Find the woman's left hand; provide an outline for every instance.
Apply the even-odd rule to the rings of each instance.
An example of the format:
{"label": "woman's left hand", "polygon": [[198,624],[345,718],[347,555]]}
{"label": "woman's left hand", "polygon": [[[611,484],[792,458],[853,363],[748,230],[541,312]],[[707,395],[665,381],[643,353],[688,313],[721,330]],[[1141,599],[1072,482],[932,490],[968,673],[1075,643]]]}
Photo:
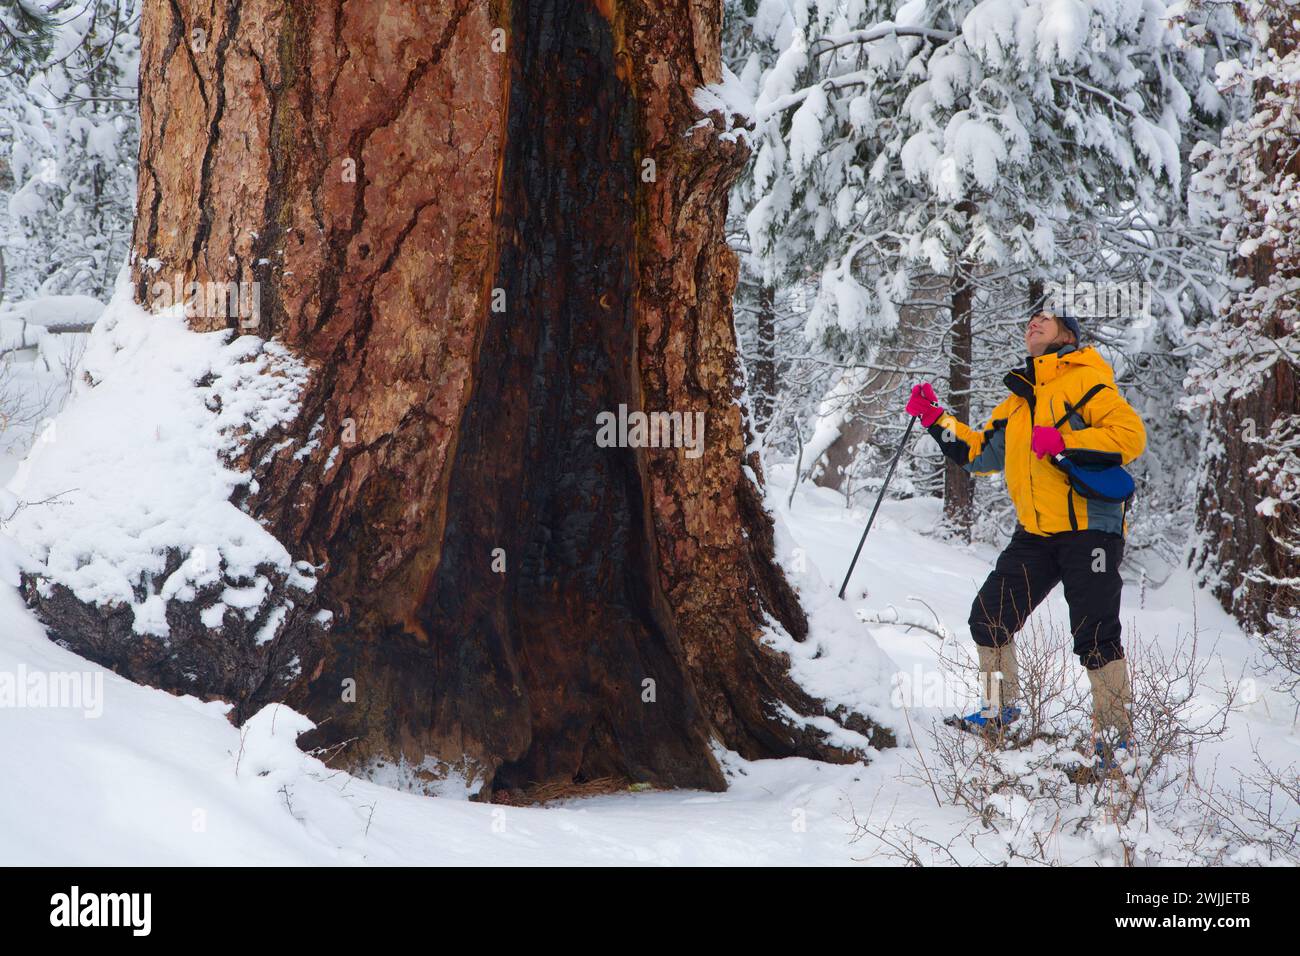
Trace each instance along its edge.
{"label": "woman's left hand", "polygon": [[1064,440],[1057,428],[1049,426],[1036,426],[1033,430],[1031,440],[1031,449],[1040,459],[1045,456],[1054,456],[1064,451],[1065,447]]}

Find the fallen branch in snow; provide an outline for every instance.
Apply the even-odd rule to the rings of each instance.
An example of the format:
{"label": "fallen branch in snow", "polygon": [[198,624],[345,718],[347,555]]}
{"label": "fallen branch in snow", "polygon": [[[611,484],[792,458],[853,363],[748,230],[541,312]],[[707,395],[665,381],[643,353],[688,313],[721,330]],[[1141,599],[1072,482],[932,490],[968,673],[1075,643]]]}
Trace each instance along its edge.
{"label": "fallen branch in snow", "polygon": [[933,624],[918,612],[905,612],[890,604],[886,610],[871,611],[861,608],[854,613],[862,623],[900,626],[908,628],[918,628],[934,635],[943,642],[952,636],[932,608],[919,598],[914,596],[909,596],[909,600],[917,601],[925,606],[933,620]]}
{"label": "fallen branch in snow", "polygon": [[12,508],[7,514],[0,518],[0,524],[6,523],[13,519],[16,515],[26,508],[39,506],[56,502],[64,496],[79,490],[76,488],[72,488],[37,501],[24,501],[16,498]]}
{"label": "fallen branch in snow", "polygon": [[[315,757],[328,766],[330,760],[334,759],[337,754],[350,744],[361,738],[353,736],[331,745],[313,748],[306,751],[309,756]],[[327,720],[322,720],[320,724],[324,724]]]}
{"label": "fallen branch in snow", "polygon": [[288,784],[283,784],[278,792],[283,796],[287,808],[291,817],[301,823],[305,821],[305,817],[301,816],[295,812],[291,800],[291,793]]}
{"label": "fallen branch in snow", "polygon": [[240,763],[244,754],[246,738],[250,728],[246,724],[240,728],[240,745],[239,750],[236,756],[234,772],[235,776],[239,776]]}

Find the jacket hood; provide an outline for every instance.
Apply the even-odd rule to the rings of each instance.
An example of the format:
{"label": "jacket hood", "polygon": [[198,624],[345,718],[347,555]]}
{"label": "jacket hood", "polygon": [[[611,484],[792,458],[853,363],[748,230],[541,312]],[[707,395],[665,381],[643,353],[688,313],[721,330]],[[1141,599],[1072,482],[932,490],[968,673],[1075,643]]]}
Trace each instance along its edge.
{"label": "jacket hood", "polygon": [[1055,378],[1071,365],[1091,368],[1097,372],[1108,385],[1115,386],[1113,369],[1092,345],[1080,348],[1067,344],[1058,350],[1046,352],[1041,356],[1027,356],[1021,366],[1011,369],[1004,378],[1004,383],[1011,392],[1029,400],[1036,384],[1045,384]]}
{"label": "jacket hood", "polygon": [[[1104,376],[1110,384],[1114,384],[1114,370],[1093,346],[1078,348],[1070,343],[1054,351],[1049,351],[1040,356],[1026,356],[1022,365],[1011,371],[1027,378],[1032,382],[1040,380],[1046,381],[1056,373],[1060,366],[1074,365],[1091,367]],[[1039,375],[1040,370],[1048,374]]]}
{"label": "jacket hood", "polygon": [[1087,346],[1081,349],[1068,346],[1057,353],[1058,364],[1087,366],[1094,369],[1103,375],[1109,384],[1114,385],[1114,373],[1112,368],[1096,349],[1091,346]]}

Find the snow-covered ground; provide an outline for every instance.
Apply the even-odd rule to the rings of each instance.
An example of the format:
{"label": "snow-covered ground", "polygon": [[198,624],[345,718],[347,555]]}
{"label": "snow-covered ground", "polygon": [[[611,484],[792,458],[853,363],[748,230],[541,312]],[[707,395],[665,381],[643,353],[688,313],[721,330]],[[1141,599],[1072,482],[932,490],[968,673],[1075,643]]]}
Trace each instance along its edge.
{"label": "snow-covered ground", "polygon": [[[927,863],[1000,861],[1032,853],[1047,863],[1121,863],[1120,837],[1145,862],[1207,862],[1216,853],[1242,863],[1265,859],[1261,851],[1203,840],[1191,851],[1183,835],[1205,817],[1184,786],[1151,796],[1149,810],[1121,827],[1107,821],[1095,787],[1083,787],[1069,827],[1049,821],[1054,809],[994,794],[986,822],[946,794],[940,750],[956,735],[937,722],[945,713],[968,706],[959,681],[950,699],[913,698],[901,709],[898,690],[910,681],[917,690],[970,654],[965,615],[996,553],[990,546],[959,547],[935,537],[940,503],[930,500],[886,502],[860,560],[845,603],[834,596],[866,516],[863,509],[846,510],[836,494],[805,484],[786,508],[790,468],[777,466],[770,477],[769,503],[778,516],[778,553],[811,615],[813,636],[804,645],[782,642],[798,680],[831,703],[847,703],[897,730],[902,746],[874,754],[871,763],[839,766],[798,759],[750,762],[722,753],[732,783],[727,793],[642,792],[575,800],[544,808],[504,807],[402,792],[329,769],[292,743],[308,722],[287,708],[269,707],[239,730],[224,718],[225,707],[132,684],[51,642],[15,592],[19,554],[10,538],[0,538],[0,762],[9,772],[0,793],[0,864],[824,864],[895,863],[912,853]],[[1206,669],[1187,712],[1211,714],[1232,686],[1241,690],[1223,736],[1198,745],[1192,775],[1200,787],[1232,787],[1256,773],[1252,749],[1276,770],[1300,765],[1295,702],[1275,692],[1252,669],[1252,647],[1238,629],[1184,574],[1175,574],[1159,590],[1125,589],[1125,625],[1132,658],[1176,652],[1194,631]],[[1086,684],[1059,625],[1068,618],[1059,590],[1032,620],[1079,686]],[[32,706],[61,678],[77,706]],[[1187,765],[1170,760],[1169,776],[1188,775]]]}
{"label": "snow-covered ground", "polygon": [[0,306],[0,425],[0,481],[8,481],[36,436],[42,432],[62,405],[70,389],[74,370],[82,358],[89,336],[82,331],[97,319],[105,306],[92,298],[80,295],[51,295]]}
{"label": "snow-covered ground", "polygon": [[[229,500],[252,476],[226,465],[247,442],[298,413],[297,394],[308,371],[279,345],[256,337],[190,332],[179,307],[155,315],[135,305],[126,273],[85,346],[68,403],[56,421],[42,433],[10,480],[8,489],[23,506],[4,516],[3,531],[22,546],[31,572],[70,588],[81,601],[130,607],[135,633],[167,636],[166,600],[194,600],[196,589],[239,580],[243,587],[227,586],[218,602],[205,609],[205,621],[220,623],[229,607],[252,619],[271,591],[266,571],[296,574],[287,548]],[[167,573],[168,551],[186,555],[184,563]]]}
{"label": "snow-covered ground", "polygon": [[[83,707],[0,709],[0,765],[11,769],[0,793],[0,863],[563,864],[846,864],[896,861],[875,836],[861,836],[853,820],[893,840],[910,830],[946,844],[959,832],[983,834],[954,844],[953,853],[972,862],[1005,856],[1003,835],[975,826],[965,808],[939,804],[918,771],[930,742],[922,731],[943,709],[910,711],[917,744],[880,753],[870,765],[832,766],[801,759],[747,762],[728,755],[733,781],[728,793],[654,792],[592,798],[546,808],[503,807],[403,793],[330,770],[292,745],[305,720],[285,708],[267,708],[240,732],[223,717],[224,705],[177,697],[125,681],[52,644],[9,586],[0,588],[0,673],[80,673],[102,683],[102,697],[82,700]],[[832,622],[833,585],[860,531],[860,515],[847,513],[829,493],[814,489],[799,493],[786,520],[791,538],[810,560],[803,587],[821,634],[823,657],[836,662],[838,696],[845,696],[878,665],[873,638],[901,673],[935,668],[937,636],[893,625],[842,625],[847,609]],[[960,549],[926,536],[937,517],[935,501],[886,502],[863,554],[851,591],[870,593],[854,607],[913,609],[909,596],[922,595],[958,641],[964,641],[964,612],[994,553],[989,548]],[[1192,626],[1193,605],[1229,680],[1240,674],[1251,650],[1228,620],[1184,579],[1175,578],[1138,608],[1135,588],[1126,593],[1126,617],[1146,641],[1169,642]],[[1232,715],[1231,734],[1202,756],[1207,763],[1218,757],[1220,776],[1249,765],[1246,740],[1252,739],[1280,766],[1300,760],[1300,737],[1286,701],[1260,692],[1253,703]],[[1105,862],[1108,849],[1093,837],[1057,838],[1060,862]],[[1065,614],[1059,593],[1050,600],[1057,618]],[[862,687],[864,700],[879,699],[878,688]]]}

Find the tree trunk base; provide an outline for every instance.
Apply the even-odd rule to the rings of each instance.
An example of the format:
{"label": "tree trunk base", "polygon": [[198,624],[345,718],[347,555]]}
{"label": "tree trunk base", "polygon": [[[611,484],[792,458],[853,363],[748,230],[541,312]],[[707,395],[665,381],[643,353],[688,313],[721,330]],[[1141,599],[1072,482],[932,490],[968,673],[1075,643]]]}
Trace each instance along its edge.
{"label": "tree trunk base", "polygon": [[[798,719],[827,713],[789,677],[786,659],[761,642],[769,627],[803,640],[808,623],[777,563],[748,428],[741,417],[731,300],[737,264],[722,235],[729,186],[749,154],[726,115],[701,116],[692,91],[721,79],[718,4],[459,0],[443,4],[220,3],[150,0],[142,36],[141,194],[135,244],[139,296],[150,288],[145,262],[201,282],[255,279],[264,286],[261,334],[278,338],[313,369],[296,425],[254,441],[241,464],[256,476],[257,493],[241,504],[298,557],[321,569],[317,591],[266,646],[239,631],[220,649],[192,630],[192,611],[169,609],[187,653],[145,646],[60,599],[40,606],[53,631],[128,675],[171,690],[233,699],[240,720],[271,699],[283,700],[319,723],[302,741],[354,769],[384,762],[454,768],[490,793],[616,779],[665,787],[723,788],[716,743],[750,758],[796,755],[843,762],[860,758]],[[704,420],[699,448],[598,440],[599,416],[624,411]],[[208,56],[194,57],[183,41],[200,27],[213,41]],[[893,743],[887,731],[862,724],[879,746]],[[334,614],[326,633],[314,621],[317,607]],[[208,316],[191,323],[202,330],[231,324]]]}

